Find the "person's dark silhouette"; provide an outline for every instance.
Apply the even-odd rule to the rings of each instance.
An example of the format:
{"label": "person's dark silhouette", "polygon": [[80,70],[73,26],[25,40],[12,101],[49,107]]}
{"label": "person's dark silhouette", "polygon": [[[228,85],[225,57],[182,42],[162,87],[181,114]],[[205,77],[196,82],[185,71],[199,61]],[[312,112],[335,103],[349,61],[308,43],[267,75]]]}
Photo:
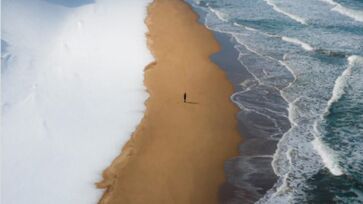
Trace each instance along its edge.
{"label": "person's dark silhouette", "polygon": [[186,103],[187,95],[185,92],[183,97],[184,99],[184,103]]}

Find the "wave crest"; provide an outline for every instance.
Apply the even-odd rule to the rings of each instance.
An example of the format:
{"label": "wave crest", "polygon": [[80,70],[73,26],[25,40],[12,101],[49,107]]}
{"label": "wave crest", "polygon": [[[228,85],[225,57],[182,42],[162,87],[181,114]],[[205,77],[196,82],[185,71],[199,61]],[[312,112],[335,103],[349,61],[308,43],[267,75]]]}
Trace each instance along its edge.
{"label": "wave crest", "polygon": [[295,21],[304,25],[307,25],[307,23],[305,19],[301,17],[290,13],[285,11],[280,8],[274,3],[270,0],[265,0],[265,1],[268,5],[272,6],[273,9],[278,12],[282,14],[287,16]]}
{"label": "wave crest", "polygon": [[357,21],[362,22],[363,22],[363,11],[356,10],[344,7],[344,6],[332,0],[320,0],[334,6],[331,10],[335,11],[341,14],[349,17]]}
{"label": "wave crest", "polygon": [[363,57],[355,55],[351,55],[353,56],[348,57],[348,65],[347,69],[343,71],[343,73],[336,79],[332,94],[332,96],[328,102],[326,113],[328,113],[331,106],[331,105],[339,100],[345,92],[344,90],[347,85],[348,80],[351,75],[352,71],[352,69],[356,63],[363,63]]}
{"label": "wave crest", "polygon": [[312,144],[314,148],[318,153],[321,157],[325,165],[333,175],[338,176],[343,175],[343,172],[337,161],[336,156],[333,150],[328,147],[319,137],[316,137],[312,142]]}
{"label": "wave crest", "polygon": [[283,40],[290,43],[301,46],[304,50],[308,51],[312,51],[315,49],[312,46],[300,40],[295,38],[292,38],[284,36],[283,35],[282,40]]}

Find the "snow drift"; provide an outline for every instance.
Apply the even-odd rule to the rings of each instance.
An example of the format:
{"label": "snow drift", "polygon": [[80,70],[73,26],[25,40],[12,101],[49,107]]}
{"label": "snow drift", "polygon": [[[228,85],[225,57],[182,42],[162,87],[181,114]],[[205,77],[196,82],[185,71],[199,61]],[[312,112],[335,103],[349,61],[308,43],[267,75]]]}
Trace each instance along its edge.
{"label": "snow drift", "polygon": [[2,7],[2,96],[2,203],[12,204],[35,203],[39,204],[96,203],[103,191],[95,188],[94,182],[100,181],[102,172],[120,152],[123,145],[128,139],[143,116],[144,104],[147,94],[143,85],[143,69],[153,58],[147,48],[145,34],[147,30],[145,23],[146,7],[150,0],[127,1],[109,0],[92,1],[77,0],[78,5],[68,5],[59,0],[16,0],[2,0]]}

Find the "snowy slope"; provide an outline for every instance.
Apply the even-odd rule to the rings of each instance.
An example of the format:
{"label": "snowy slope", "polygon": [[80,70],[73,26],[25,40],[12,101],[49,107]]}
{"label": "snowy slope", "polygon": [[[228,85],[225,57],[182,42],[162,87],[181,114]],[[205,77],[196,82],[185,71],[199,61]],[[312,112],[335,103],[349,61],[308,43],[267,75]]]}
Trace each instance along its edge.
{"label": "snowy slope", "polygon": [[13,204],[35,203],[42,204],[96,203],[102,194],[102,190],[96,189],[94,183],[100,180],[102,172],[118,154],[143,115],[145,101],[147,97],[143,83],[143,69],[153,59],[147,48],[145,34],[147,29],[144,23],[146,7],[150,0],[127,1],[123,0],[103,0],[75,6],[62,5],[61,0],[2,0],[2,77],[2,133],[2,203]]}

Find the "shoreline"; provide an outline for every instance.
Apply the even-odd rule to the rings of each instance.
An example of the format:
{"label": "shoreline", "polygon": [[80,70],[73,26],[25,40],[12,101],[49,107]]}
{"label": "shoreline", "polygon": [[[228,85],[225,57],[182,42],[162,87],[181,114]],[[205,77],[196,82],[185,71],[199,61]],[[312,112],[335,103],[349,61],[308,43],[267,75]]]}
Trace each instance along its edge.
{"label": "shoreline", "polygon": [[[144,117],[128,142],[123,148],[122,152],[104,172],[104,180],[98,183],[97,187],[107,189],[99,203],[218,203],[218,194],[219,188],[225,180],[224,170],[224,162],[231,157],[238,155],[238,146],[241,140],[237,127],[237,120],[236,115],[239,111],[229,98],[233,91],[233,86],[227,79],[226,74],[208,58],[221,49],[211,31],[198,23],[198,16],[187,3],[175,0],[155,0],[148,7],[147,17],[145,21],[149,29],[148,36],[148,46],[156,60],[145,68],[145,76],[144,83],[150,96],[146,103],[146,111]],[[192,103],[183,103],[182,95],[186,91]]]}
{"label": "shoreline", "polygon": [[[277,149],[277,141],[261,140],[256,140],[258,134],[256,128],[252,128],[251,122],[252,123],[258,124],[258,118],[248,117],[242,116],[247,112],[242,109],[238,114],[238,128],[241,133],[243,133],[243,141],[239,146],[240,157],[229,158],[225,164],[225,173],[227,178],[229,178],[239,184],[237,185],[231,182],[226,182],[225,187],[227,185],[225,201],[227,203],[233,200],[237,200],[240,202],[253,203],[260,199],[266,192],[272,188],[278,179],[271,164],[271,159],[267,158],[252,159],[259,155],[273,155]],[[242,90],[239,82],[248,80],[251,78],[250,73],[240,63],[237,59],[239,54],[235,48],[233,42],[235,39],[231,36],[225,33],[213,31],[217,40],[222,47],[221,51],[215,54],[211,58],[211,60],[227,73],[229,80],[235,85],[235,94]],[[251,169],[257,168],[261,172],[247,176],[244,176],[250,172],[245,173],[245,168],[249,169],[251,165]]]}
{"label": "shoreline", "polygon": [[[220,189],[221,203],[238,202],[242,202],[253,203],[260,199],[266,192],[272,188],[278,179],[271,164],[271,159],[263,157],[263,155],[273,155],[277,149],[277,141],[265,140],[261,138],[258,129],[255,128],[253,124],[258,124],[260,119],[245,115],[247,112],[241,108],[237,115],[239,132],[243,134],[243,140],[239,145],[239,155],[236,157],[231,157],[225,161],[225,175],[227,179]],[[229,80],[234,85],[234,94],[230,97],[234,103],[239,105],[240,101],[233,96],[244,89],[241,86],[241,82],[251,80],[253,77],[244,65],[238,60],[240,53],[235,46],[238,43],[233,35],[219,31],[210,28],[205,24],[207,12],[199,8],[189,1],[186,1],[191,5],[193,9],[199,16],[199,22],[213,32],[215,38],[220,46],[219,51],[210,56],[211,61],[216,64],[225,72]],[[245,171],[247,169],[258,169],[258,172]],[[258,155],[262,155],[261,159]],[[261,175],[264,175],[262,179]]]}
{"label": "shoreline", "polygon": [[[261,118],[251,114],[243,108],[243,103],[247,101],[247,107],[250,96],[239,93],[246,93],[241,83],[253,79],[253,77],[245,65],[238,59],[243,52],[238,49],[239,42],[233,34],[215,28],[204,22],[208,20],[207,12],[199,7],[191,0],[186,2],[191,4],[193,9],[200,17],[200,22],[213,32],[215,38],[221,47],[220,51],[211,56],[211,61],[218,65],[227,75],[229,80],[234,86],[234,94],[230,97],[234,103],[242,106],[238,114],[238,128],[240,133],[243,133],[243,141],[239,146],[239,156],[230,158],[225,163],[225,174],[227,178],[221,190],[224,194],[222,203],[236,202],[247,203],[253,203],[259,200],[268,192],[274,189],[275,185],[279,178],[275,173],[272,163],[275,152],[278,151],[278,145],[279,140],[270,140],[268,136],[274,132],[267,134],[254,125],[261,123]],[[290,128],[290,124],[288,120],[284,120],[284,118],[279,118],[278,120],[285,133]],[[267,157],[264,155],[271,155],[271,157]],[[258,98],[257,94],[255,97]]]}
{"label": "shoreline", "polygon": [[[245,101],[248,105],[250,96],[241,85],[241,82],[246,82],[254,78],[245,65],[239,61],[239,56],[244,53],[236,47],[240,44],[234,35],[215,28],[216,27],[209,27],[207,22],[205,26],[209,28],[213,33],[221,48],[221,50],[211,56],[211,60],[221,68],[227,75],[229,79],[234,86],[236,92],[230,97],[235,104],[242,105],[242,107],[238,114],[238,127],[240,132],[243,133],[243,141],[239,146],[239,151],[240,155],[236,157],[230,158],[225,162],[225,174],[227,178],[222,190],[225,195],[222,203],[236,202],[243,203],[254,203],[262,198],[267,193],[275,189],[275,185],[279,178],[275,173],[272,163],[275,153],[278,149],[278,142],[281,140],[273,140],[269,139],[269,135],[273,133],[270,128],[275,128],[271,125],[265,124],[269,131],[263,131],[255,124],[261,124],[261,121],[268,122],[255,115],[243,109]],[[201,9],[190,1],[187,1],[192,5],[195,12],[198,13],[204,25],[207,18],[207,12]],[[284,118],[276,117],[283,130],[280,136],[290,128],[290,122]],[[253,100],[260,98],[256,94]],[[267,157],[264,155],[271,155],[271,157]]]}

